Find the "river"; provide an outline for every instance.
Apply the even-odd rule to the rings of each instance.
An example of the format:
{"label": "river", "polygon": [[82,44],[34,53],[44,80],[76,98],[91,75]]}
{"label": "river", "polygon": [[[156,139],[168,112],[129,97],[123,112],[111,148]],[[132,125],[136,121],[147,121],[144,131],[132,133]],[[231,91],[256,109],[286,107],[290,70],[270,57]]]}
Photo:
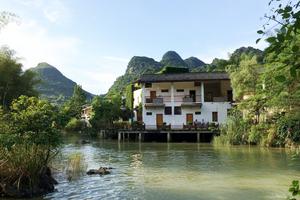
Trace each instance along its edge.
{"label": "river", "polygon": [[225,199],[237,200],[278,199],[285,199],[288,194],[288,187],[293,179],[300,179],[300,157],[294,157],[286,149],[270,149],[246,146],[224,147],[215,147],[210,144],[180,143],[135,143],[129,142],[119,143],[115,141],[100,141],[93,140],[91,144],[79,145],[69,141],[63,146],[61,156],[58,157],[57,168],[64,166],[69,155],[75,152],[79,152],[83,154],[88,169],[104,166],[113,167],[112,174],[104,176],[93,176],[83,175],[74,180],[68,181],[63,173],[59,170],[53,174],[59,182],[56,192],[47,195],[42,199],[167,199],[173,200],[180,199],[214,199],[218,200]]}

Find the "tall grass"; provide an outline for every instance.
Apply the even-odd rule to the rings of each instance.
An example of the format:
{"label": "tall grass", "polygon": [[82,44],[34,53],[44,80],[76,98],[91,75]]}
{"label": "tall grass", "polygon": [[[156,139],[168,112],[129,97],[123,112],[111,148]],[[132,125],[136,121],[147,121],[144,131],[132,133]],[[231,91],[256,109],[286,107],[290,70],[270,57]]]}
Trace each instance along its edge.
{"label": "tall grass", "polygon": [[66,173],[68,177],[69,182],[70,181],[78,178],[86,172],[87,166],[85,163],[85,161],[84,156],[80,153],[73,153],[73,154],[69,156],[67,165],[66,169]]}
{"label": "tall grass", "polygon": [[[40,145],[23,145],[15,145],[10,148],[0,147],[0,184],[8,185],[15,188],[20,191],[22,190],[30,191],[34,193],[34,188],[39,185],[41,180],[41,176],[46,173],[46,169],[49,163],[56,154],[56,151],[49,151],[48,147]],[[0,189],[0,195],[2,189],[4,193],[4,188]]]}
{"label": "tall grass", "polygon": [[242,119],[242,117],[238,114],[233,114],[235,115],[230,116],[227,121],[225,125],[220,128],[220,136],[214,137],[213,144],[216,145],[236,145],[243,144],[247,143],[248,138],[248,134],[249,128],[250,126],[248,122]]}

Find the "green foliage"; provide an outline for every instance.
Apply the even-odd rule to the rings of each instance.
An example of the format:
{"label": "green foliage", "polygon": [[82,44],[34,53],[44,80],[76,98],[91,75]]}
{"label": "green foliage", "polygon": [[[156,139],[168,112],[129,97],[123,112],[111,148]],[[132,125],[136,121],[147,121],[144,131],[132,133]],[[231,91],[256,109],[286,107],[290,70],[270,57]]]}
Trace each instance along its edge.
{"label": "green foliage", "polygon": [[82,106],[86,104],[86,95],[83,89],[79,85],[75,85],[74,88],[72,97],[66,102],[64,104],[61,108],[59,114],[59,124],[61,127],[65,127],[72,118],[79,119],[81,119]]}
{"label": "green foliage", "polygon": [[237,110],[232,110],[231,112],[231,116],[228,117],[226,125],[225,124],[222,128],[221,126],[221,132],[220,136],[214,138],[213,144],[217,145],[233,145],[244,144],[247,142],[247,138],[249,127],[250,126],[248,121],[243,120],[241,112]]}
{"label": "green foliage", "polygon": [[133,87],[132,89],[133,85],[131,84],[130,84],[126,87],[125,91],[125,95],[126,101],[125,106],[126,104],[126,108],[130,109],[132,112],[133,108],[133,90],[132,92]]}
{"label": "green foliage", "polygon": [[34,90],[34,86],[39,82],[33,77],[35,76],[33,72],[28,71],[22,72],[22,64],[18,62],[17,58],[14,57],[14,52],[7,48],[2,48],[0,51],[0,99],[1,105],[4,109],[8,109],[12,101],[17,98],[21,95],[33,96],[37,96],[37,92]]}
{"label": "green foliage", "polygon": [[187,68],[188,67],[190,71],[200,71],[206,64],[202,61],[199,59],[195,57],[190,57],[186,59],[183,61],[187,64]]}
{"label": "green foliage", "polygon": [[170,66],[174,67],[187,68],[188,66],[184,61],[177,53],[178,52],[173,51],[170,51],[166,52],[163,56],[161,61],[159,62],[164,66]]}
{"label": "green foliage", "polygon": [[262,144],[262,142],[264,138],[264,137],[268,137],[268,134],[267,136],[266,132],[268,129],[269,128],[268,125],[261,123],[263,124],[255,124],[251,126],[248,137],[248,143],[251,144]]}
{"label": "green foliage", "polygon": [[74,153],[69,156],[67,165],[66,169],[66,173],[69,181],[78,179],[81,176],[86,173],[87,166],[85,163],[84,155],[81,153]]}
{"label": "green foliage", "polygon": [[241,100],[244,95],[251,94],[255,93],[259,84],[259,74],[260,72],[262,67],[258,64],[255,56],[251,58],[247,56],[243,59],[239,61],[240,63],[238,68],[231,71],[230,76],[231,80],[231,84],[234,89],[234,95],[237,100]]}
{"label": "green foliage", "polygon": [[114,97],[108,98],[97,96],[93,98],[92,105],[93,111],[91,120],[90,121],[91,124],[94,129],[99,130],[99,129],[112,126],[113,122],[114,121],[119,119],[121,115],[121,98],[119,95],[115,95]]}
{"label": "green foliage", "polygon": [[293,180],[291,185],[290,186],[289,191],[292,195],[292,197],[289,197],[288,200],[297,200],[295,197],[300,195],[299,185],[299,181],[297,180]]}
{"label": "green foliage", "polygon": [[[290,72],[290,75],[295,79],[299,78],[300,63],[298,58],[300,50],[299,45],[300,16],[300,6],[299,2],[290,0],[286,1],[277,1],[271,0],[269,5],[272,6],[271,10],[271,14],[267,15],[266,16],[267,21],[262,30],[257,31],[257,33],[262,35],[262,37],[266,37],[266,41],[271,45],[265,50],[267,54],[273,53],[278,54],[286,51],[286,56],[284,60],[281,59],[274,56],[272,60],[277,61],[279,59],[284,62],[283,68],[287,68]],[[282,74],[276,79],[283,81],[284,74]],[[277,64],[276,68],[281,71],[281,66]],[[273,28],[276,26],[276,29]]]}
{"label": "green foliage", "polygon": [[277,133],[276,144],[279,146],[288,146],[293,144],[294,143],[299,143],[300,141],[300,120],[299,122],[300,117],[300,113],[297,113],[297,115],[287,115],[279,118],[279,120],[277,120]]}
{"label": "green foliage", "polygon": [[[44,191],[41,185],[41,181],[45,183],[49,180],[45,180],[45,175],[47,172],[48,167],[47,166],[53,158],[58,152],[50,151],[47,147],[39,145],[34,145],[16,144],[9,149],[4,147],[0,146],[0,182],[1,186],[0,195],[8,195],[11,197],[19,197],[27,195],[27,196],[40,195],[50,191]],[[8,194],[4,193],[6,192],[4,188],[9,188]],[[48,184],[53,184],[49,182]]]}
{"label": "green foliage", "polygon": [[85,122],[82,120],[74,118],[71,118],[65,127],[65,130],[68,131],[80,131],[84,130],[85,126]]}
{"label": "green foliage", "polygon": [[45,179],[47,172],[48,166],[56,154],[58,153],[61,142],[61,134],[56,128],[55,122],[56,118],[56,113],[54,107],[48,102],[40,100],[35,97],[20,96],[19,98],[13,101],[9,112],[4,113],[1,109],[0,112],[0,183],[3,187],[0,191],[1,196],[5,191],[4,187],[9,187],[16,191],[11,195],[15,194],[24,195],[22,191],[25,191],[29,195],[46,192],[40,184],[40,181],[50,181]]}
{"label": "green foliage", "polygon": [[115,94],[120,95],[124,95],[125,90],[127,85],[132,84],[132,82],[138,80],[142,74],[152,74],[157,73],[162,70],[164,66],[187,68],[192,71],[197,72],[204,68],[205,63],[195,57],[191,57],[185,60],[182,59],[177,53],[173,51],[168,51],[170,52],[165,53],[160,63],[151,58],[138,56],[134,56],[130,61],[127,66],[126,73],[122,76],[118,77],[114,83],[109,90],[108,94],[105,96],[109,97],[115,95]]}
{"label": "green foliage", "polygon": [[[49,100],[49,101],[55,105],[59,105],[60,106],[72,97],[74,88],[77,84],[73,81],[64,76],[59,70],[45,62],[41,62],[43,63],[40,63],[35,67],[27,71],[35,72],[37,75],[37,79],[39,79],[40,83],[36,85],[36,89],[40,94],[41,98]],[[93,95],[92,94],[85,91],[84,90],[85,96],[86,94],[87,99],[92,99]]]}
{"label": "green foliage", "polygon": [[58,147],[60,143],[60,135],[59,131],[55,128],[56,115],[55,110],[51,104],[45,101],[40,100],[35,97],[20,96],[17,100],[12,101],[11,112],[1,117],[7,119],[3,122],[6,123],[6,132],[2,132],[0,135],[0,144],[8,148],[15,144],[38,145],[45,145],[54,148]]}
{"label": "green foliage", "polygon": [[160,74],[164,74],[179,73],[188,73],[189,71],[189,69],[187,68],[177,67],[165,66],[162,70],[157,73]]}

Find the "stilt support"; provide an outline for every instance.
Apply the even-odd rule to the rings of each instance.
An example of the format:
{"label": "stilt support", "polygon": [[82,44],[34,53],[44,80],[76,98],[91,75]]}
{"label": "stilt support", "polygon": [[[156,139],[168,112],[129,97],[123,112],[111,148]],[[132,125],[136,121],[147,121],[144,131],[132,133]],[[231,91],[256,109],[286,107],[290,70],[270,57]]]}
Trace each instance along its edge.
{"label": "stilt support", "polygon": [[122,141],[121,140],[121,132],[118,132],[118,142]]}
{"label": "stilt support", "polygon": [[169,131],[167,134],[167,141],[168,143],[171,142],[171,133]]}

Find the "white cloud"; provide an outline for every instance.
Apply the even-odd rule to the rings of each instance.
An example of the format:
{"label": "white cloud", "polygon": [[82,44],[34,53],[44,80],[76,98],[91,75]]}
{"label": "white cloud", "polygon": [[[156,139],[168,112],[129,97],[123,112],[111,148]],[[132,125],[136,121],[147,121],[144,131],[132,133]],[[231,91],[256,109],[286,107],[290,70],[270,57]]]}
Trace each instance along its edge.
{"label": "white cloud", "polygon": [[69,11],[66,6],[61,2],[63,1],[57,0],[50,0],[52,1],[47,1],[47,2],[43,10],[43,12],[46,18],[51,22],[58,22],[63,19],[65,20],[65,19],[69,17]]}
{"label": "white cloud", "polygon": [[37,10],[42,12],[42,13],[46,19],[53,23],[60,23],[65,21],[70,18],[70,11],[63,1],[61,0],[14,0],[18,3],[29,8]]}
{"label": "white cloud", "polygon": [[19,25],[13,23],[4,28],[0,34],[0,45],[7,45],[16,51],[18,56],[23,57],[22,62],[26,68],[33,67],[39,62],[46,61],[55,65],[67,64],[69,60],[68,59],[70,56],[78,53],[78,46],[80,42],[78,38],[72,37],[60,36],[62,37],[54,37],[48,34],[47,29],[40,26],[34,21],[24,21]]}
{"label": "white cloud", "polygon": [[[113,56],[90,56],[88,52],[84,52],[81,47],[82,41],[76,37],[70,36],[56,36],[50,35],[47,29],[39,25],[36,20],[24,20],[19,24],[12,23],[5,27],[0,33],[0,45],[6,45],[15,50],[18,57],[21,57],[21,61],[25,69],[36,66],[40,62],[46,62],[56,67],[67,77],[82,85],[84,89],[93,93],[98,94],[106,93],[108,89],[113,83],[117,77],[124,74],[129,58]],[[77,59],[81,57],[85,59]]]}

